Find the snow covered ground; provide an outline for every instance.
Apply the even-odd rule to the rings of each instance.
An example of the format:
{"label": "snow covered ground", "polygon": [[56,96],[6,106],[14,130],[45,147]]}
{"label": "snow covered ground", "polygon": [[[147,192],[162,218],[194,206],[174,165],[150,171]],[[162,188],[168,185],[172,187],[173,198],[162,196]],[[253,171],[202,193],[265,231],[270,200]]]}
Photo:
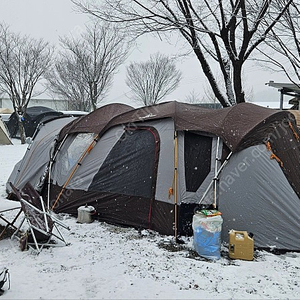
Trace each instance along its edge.
{"label": "snow covered ground", "polygon": [[[227,249],[223,247],[222,256],[220,260],[214,262],[206,261],[194,254],[192,243],[192,238],[185,238],[185,244],[176,247],[172,242],[172,237],[146,231],[139,232],[130,228],[122,228],[98,222],[94,222],[90,224],[76,224],[76,218],[66,215],[60,216],[65,223],[71,227],[71,231],[62,231],[70,246],[44,249],[38,256],[30,251],[20,252],[17,240],[4,239],[0,241],[0,271],[4,267],[9,268],[11,279],[11,288],[5,292],[1,299],[162,299],[300,299],[300,253],[292,253],[277,255],[262,251],[256,251],[254,261],[231,260],[227,255]],[[14,145],[6,146],[0,146],[0,210],[16,203],[6,199],[5,184],[16,162],[21,159],[27,147],[14,139]],[[4,215],[10,218],[14,215],[10,212]],[[5,285],[4,290],[9,286]]]}

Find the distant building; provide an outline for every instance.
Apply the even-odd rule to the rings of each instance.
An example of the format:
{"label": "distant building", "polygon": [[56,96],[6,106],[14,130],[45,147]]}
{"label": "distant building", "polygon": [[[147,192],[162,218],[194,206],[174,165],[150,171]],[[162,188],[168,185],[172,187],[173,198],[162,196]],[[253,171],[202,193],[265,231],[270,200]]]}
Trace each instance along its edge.
{"label": "distant building", "polygon": [[300,104],[299,106],[300,100],[300,90],[299,85],[298,85],[291,83],[279,83],[272,81],[268,81],[270,82],[265,84],[271,87],[276,88],[277,88],[280,93],[280,101],[279,99],[280,105],[279,109],[283,109],[283,99],[285,95],[293,97],[294,98],[290,99],[288,103],[292,105],[291,109],[294,110],[299,110],[300,108]]}
{"label": "distant building", "polygon": [[[29,103],[29,107],[38,106],[42,106],[46,107],[59,111],[64,111],[68,110],[68,102],[67,100],[55,99],[31,99]],[[12,103],[10,99],[8,98],[0,98],[0,108],[6,108],[13,109]]]}

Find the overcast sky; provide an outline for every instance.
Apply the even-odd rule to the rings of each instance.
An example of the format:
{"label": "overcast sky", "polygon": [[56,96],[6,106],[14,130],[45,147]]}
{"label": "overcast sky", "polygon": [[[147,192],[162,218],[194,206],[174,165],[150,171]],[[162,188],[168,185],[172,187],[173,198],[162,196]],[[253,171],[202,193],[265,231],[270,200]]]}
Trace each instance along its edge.
{"label": "overcast sky", "polygon": [[[84,29],[84,25],[89,22],[89,17],[76,11],[70,0],[0,0],[0,21],[6,23],[14,31],[29,35],[36,38],[42,37],[46,40],[57,45],[59,36],[79,33]],[[143,38],[125,63],[120,69],[114,80],[114,84],[108,96],[108,102],[124,102],[130,104],[130,100],[126,96],[129,91],[125,83],[125,75],[126,65],[130,62],[147,60],[151,54],[158,52],[167,53],[171,55],[177,55],[180,50],[165,43],[152,38]],[[177,61],[177,66],[183,73],[183,78],[178,89],[164,100],[174,100],[183,101],[193,90],[196,94],[203,95],[203,90],[207,85],[206,80],[200,68],[199,63],[192,55],[190,58],[181,59]],[[279,103],[279,93],[276,89],[266,86],[265,83],[271,80],[278,82],[286,82],[284,75],[274,74],[259,70],[254,66],[246,70],[245,79],[248,90],[253,89],[253,102],[264,101]]]}

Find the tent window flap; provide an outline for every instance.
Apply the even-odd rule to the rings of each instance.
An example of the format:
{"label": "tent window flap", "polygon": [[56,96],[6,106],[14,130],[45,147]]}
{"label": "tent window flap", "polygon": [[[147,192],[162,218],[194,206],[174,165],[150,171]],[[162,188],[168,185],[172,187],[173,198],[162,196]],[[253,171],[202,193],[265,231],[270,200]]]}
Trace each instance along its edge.
{"label": "tent window flap", "polygon": [[56,160],[55,165],[55,169],[53,172],[53,182],[58,183],[63,185],[83,154],[94,139],[94,133],[81,133],[76,135],[70,136],[68,138],[64,144]]}

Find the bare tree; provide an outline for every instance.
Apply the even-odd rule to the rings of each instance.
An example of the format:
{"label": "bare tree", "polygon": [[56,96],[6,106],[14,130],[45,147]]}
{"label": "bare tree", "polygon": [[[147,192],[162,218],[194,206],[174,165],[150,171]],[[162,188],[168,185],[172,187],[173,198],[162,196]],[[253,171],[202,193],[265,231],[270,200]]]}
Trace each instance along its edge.
{"label": "bare tree", "polygon": [[263,47],[259,49],[262,55],[257,61],[262,62],[264,66],[276,72],[283,72],[292,83],[296,84],[300,89],[300,16],[300,3],[294,2],[286,11],[276,27],[270,31],[268,38],[265,43]]}
{"label": "bare tree", "polygon": [[[210,85],[209,85],[207,81],[203,86],[202,88],[204,96],[202,97],[201,102],[202,103],[219,103],[219,102],[214,93]],[[243,87],[245,91],[245,101],[247,102],[251,102],[253,98],[253,90],[251,86],[250,87],[248,83],[247,76],[243,73],[241,74],[241,78],[243,85]],[[223,85],[222,84],[222,77],[220,74],[216,74],[216,81],[219,86]]]}
{"label": "bare tree", "polygon": [[159,102],[167,95],[174,91],[178,86],[181,79],[181,71],[177,70],[174,61],[167,56],[157,53],[150,56],[149,60],[145,62],[135,63],[131,63],[127,68],[126,84],[127,84],[133,94],[136,101],[142,103],[146,106],[153,105]]}
{"label": "bare tree", "polygon": [[67,100],[68,106],[68,110],[85,111],[91,111],[91,103],[90,99],[89,90],[84,78],[82,78],[83,75],[81,71],[81,64],[76,58],[68,56],[67,53],[60,53],[59,57],[55,60],[54,68],[50,71],[46,73],[47,84],[46,85],[48,89],[49,93],[63,99]]}
{"label": "bare tree", "polygon": [[206,99],[201,99],[199,93],[196,93],[195,90],[191,90],[193,91],[190,91],[188,95],[185,97],[185,101],[192,104],[206,103],[210,103],[207,101],[204,100]]}
{"label": "bare tree", "polygon": [[39,81],[43,79],[43,75],[50,66],[53,49],[49,44],[42,39],[35,39],[11,32],[7,26],[3,24],[0,24],[0,91],[8,95],[12,102],[14,110],[18,115],[21,143],[25,143],[25,130],[22,122],[24,119],[27,107],[32,97],[39,94],[36,90],[36,86]]}
{"label": "bare tree", "polygon": [[129,45],[126,41],[125,36],[119,33],[116,27],[111,24],[105,23],[96,23],[90,27],[86,27],[86,31],[78,38],[71,37],[71,38],[66,37],[59,39],[64,50],[59,53],[54,69],[46,75],[49,83],[49,90],[62,98],[67,99],[72,103],[73,108],[88,111],[91,109],[96,110],[98,102],[102,100],[111,86],[113,81],[113,77],[118,67],[123,63],[127,56]]}
{"label": "bare tree", "polygon": [[[78,0],[71,1],[84,12],[105,20],[118,23],[120,27],[124,25],[128,32],[132,32],[137,36],[149,33],[166,34],[178,33],[196,56],[216,98],[224,107],[233,105],[237,103],[245,102],[245,95],[241,78],[242,70],[245,62],[259,45],[264,41],[268,33],[273,29],[293,0],[242,0],[232,1],[227,0],[211,1],[205,0],[201,1],[191,0],[136,0],[132,1],[126,0],[102,0],[100,4]],[[222,74],[222,86],[218,85],[214,73],[215,69]]]}

